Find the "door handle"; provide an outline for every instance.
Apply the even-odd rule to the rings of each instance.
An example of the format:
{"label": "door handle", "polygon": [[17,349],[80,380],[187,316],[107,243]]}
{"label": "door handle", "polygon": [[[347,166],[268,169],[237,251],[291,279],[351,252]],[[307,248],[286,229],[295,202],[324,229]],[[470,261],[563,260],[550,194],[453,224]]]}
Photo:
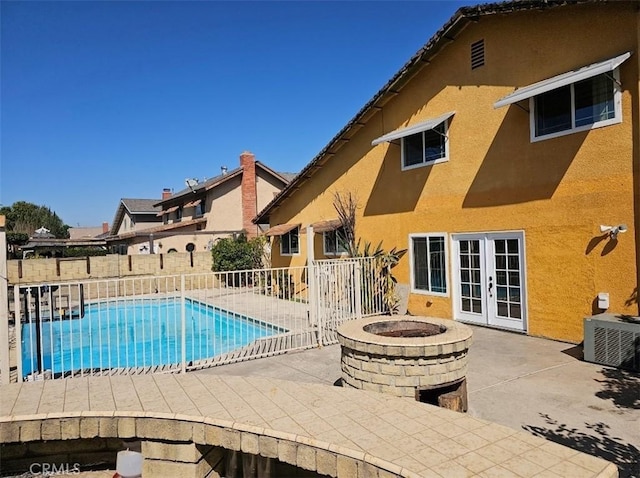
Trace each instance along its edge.
{"label": "door handle", "polygon": [[492,297],[493,281],[492,277],[490,275],[489,280],[488,288],[489,296]]}

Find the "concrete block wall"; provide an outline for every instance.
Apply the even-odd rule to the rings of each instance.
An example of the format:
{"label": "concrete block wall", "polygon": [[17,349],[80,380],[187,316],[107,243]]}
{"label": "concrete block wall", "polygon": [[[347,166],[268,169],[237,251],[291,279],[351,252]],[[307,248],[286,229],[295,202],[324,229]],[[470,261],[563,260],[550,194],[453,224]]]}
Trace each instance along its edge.
{"label": "concrete block wall", "polygon": [[41,259],[13,260],[7,261],[9,285],[55,282],[80,281],[94,279],[117,278],[143,276],[162,276],[210,272],[212,264],[211,254],[207,251],[200,251],[192,254],[186,253],[123,256],[119,255],[113,255],[73,259]]}

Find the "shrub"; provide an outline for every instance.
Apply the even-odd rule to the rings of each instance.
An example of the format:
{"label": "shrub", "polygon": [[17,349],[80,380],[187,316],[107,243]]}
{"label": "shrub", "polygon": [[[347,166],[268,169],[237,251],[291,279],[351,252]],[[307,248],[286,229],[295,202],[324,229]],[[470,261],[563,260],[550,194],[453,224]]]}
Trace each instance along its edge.
{"label": "shrub", "polygon": [[[216,272],[243,271],[254,269],[258,269],[262,267],[262,259],[264,252],[264,238],[247,239],[244,233],[234,237],[219,239],[212,248],[212,255],[213,263],[212,270]],[[233,286],[244,285],[253,280],[247,273],[227,275],[228,279]]]}

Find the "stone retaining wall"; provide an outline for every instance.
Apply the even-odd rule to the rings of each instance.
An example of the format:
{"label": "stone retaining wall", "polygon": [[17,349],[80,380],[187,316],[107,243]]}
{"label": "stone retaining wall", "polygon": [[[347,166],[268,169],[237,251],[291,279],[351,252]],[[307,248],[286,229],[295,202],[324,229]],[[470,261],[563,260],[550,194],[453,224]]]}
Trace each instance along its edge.
{"label": "stone retaining wall", "polygon": [[[273,459],[281,463],[332,477],[349,478],[364,476],[375,478],[412,477],[420,476],[394,464],[370,455],[337,445],[290,433],[267,429],[246,424],[210,418],[197,418],[164,413],[106,412],[72,412],[20,417],[0,417],[0,440],[5,450],[6,444],[13,444],[19,447],[39,446],[44,441],[91,439],[131,439],[142,440],[142,452],[144,457],[143,476],[148,477],[180,476],[185,478],[216,477],[226,450]],[[53,447],[65,447],[52,442]]]}

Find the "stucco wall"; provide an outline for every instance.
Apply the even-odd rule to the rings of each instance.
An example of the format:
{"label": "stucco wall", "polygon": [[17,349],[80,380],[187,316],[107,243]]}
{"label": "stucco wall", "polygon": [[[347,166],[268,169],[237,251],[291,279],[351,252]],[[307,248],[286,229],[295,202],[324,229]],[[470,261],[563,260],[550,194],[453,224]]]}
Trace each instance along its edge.
{"label": "stucco wall", "polygon": [[206,229],[212,231],[224,229],[227,230],[242,230],[241,187],[241,177],[239,176],[230,180],[211,190],[207,197],[207,203],[208,219]]}
{"label": "stucco wall", "polygon": [[181,253],[146,255],[142,254],[130,256],[112,255],[93,257],[89,258],[89,272],[87,272],[87,258],[68,260],[46,259],[14,260],[7,261],[9,285],[36,283],[70,281],[78,281],[92,279],[139,276],[143,275],[158,276],[204,272],[210,272],[212,265],[211,253],[207,251],[193,253],[193,266],[189,253]]}
{"label": "stucco wall", "polygon": [[[271,225],[298,222],[304,224],[337,217],[332,205],[333,192],[350,191],[359,197],[357,236],[376,244],[382,239],[385,249],[409,247],[409,233],[436,232],[452,233],[522,230],[525,235],[529,333],[574,342],[582,341],[582,318],[592,313],[592,303],[598,291],[610,292],[612,312],[638,314],[637,304],[632,298],[637,285],[636,222],[634,215],[634,167],[638,168],[638,15],[631,2],[606,5],[586,5],[487,17],[467,27],[340,148],[322,168],[270,216]],[[493,103],[517,88],[629,51],[636,52],[621,68],[623,123],[542,141],[530,143],[529,114],[515,105],[494,110]],[[370,141],[390,131],[449,112],[454,111],[449,130],[450,161],[401,172],[399,144],[383,143],[373,148]],[[410,294],[409,312],[452,318],[452,301],[450,297]],[[484,39],[486,65],[473,71],[469,66],[470,44],[480,39]],[[600,238],[599,224],[628,224],[629,232],[620,235],[617,244]],[[306,240],[301,236],[301,255],[281,258],[274,247],[274,266],[299,265],[306,260]],[[393,272],[401,283],[409,283],[409,258],[408,253]],[[316,236],[316,250],[321,250],[321,235]]]}
{"label": "stucco wall", "polygon": [[283,187],[282,183],[271,176],[265,173],[259,166],[256,170],[256,184],[257,208],[259,213],[268,203],[272,201],[275,196]]}

